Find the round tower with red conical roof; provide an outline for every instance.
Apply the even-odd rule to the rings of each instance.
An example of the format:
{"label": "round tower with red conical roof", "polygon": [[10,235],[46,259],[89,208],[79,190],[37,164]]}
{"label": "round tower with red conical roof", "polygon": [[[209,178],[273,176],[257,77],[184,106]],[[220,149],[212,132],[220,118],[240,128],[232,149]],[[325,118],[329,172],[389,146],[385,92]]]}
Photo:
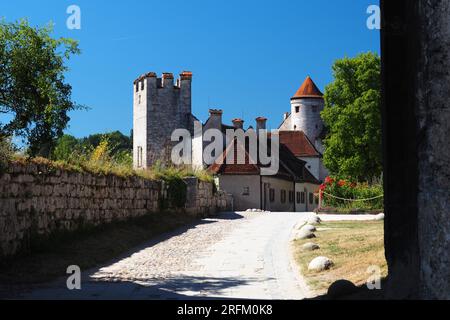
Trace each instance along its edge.
{"label": "round tower with red conical roof", "polygon": [[310,140],[315,144],[317,139],[320,138],[324,125],[320,114],[324,107],[324,100],[323,95],[311,78],[308,76],[296,93],[291,99],[291,114],[290,129],[296,131],[303,131]]}

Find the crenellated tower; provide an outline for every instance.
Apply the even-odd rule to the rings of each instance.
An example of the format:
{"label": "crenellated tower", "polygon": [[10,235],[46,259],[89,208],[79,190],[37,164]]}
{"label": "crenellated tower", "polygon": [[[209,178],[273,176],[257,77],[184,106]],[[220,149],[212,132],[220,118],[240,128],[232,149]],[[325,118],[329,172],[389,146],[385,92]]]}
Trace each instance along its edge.
{"label": "crenellated tower", "polygon": [[173,131],[177,129],[185,129],[192,130],[193,124],[191,90],[192,76],[191,72],[186,71],[181,73],[174,84],[174,77],[172,73],[163,73],[159,79],[155,72],[150,72],[141,76],[134,81],[133,92],[133,160],[135,168],[145,168],[149,167],[159,160],[165,162],[170,160],[171,147],[173,144],[170,140]]}

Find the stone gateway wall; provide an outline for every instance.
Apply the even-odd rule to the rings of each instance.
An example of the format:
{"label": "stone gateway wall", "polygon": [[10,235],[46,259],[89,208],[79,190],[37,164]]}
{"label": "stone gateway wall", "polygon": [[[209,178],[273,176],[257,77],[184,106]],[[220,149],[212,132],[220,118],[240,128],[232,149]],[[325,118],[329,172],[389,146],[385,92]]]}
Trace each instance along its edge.
{"label": "stone gateway wall", "polygon": [[[57,169],[46,164],[26,163],[11,163],[4,173],[0,173],[0,258],[14,255],[20,251],[28,249],[31,241],[36,238],[48,236],[56,232],[72,232],[86,226],[97,226],[113,222],[123,221],[160,211],[161,200],[164,195],[162,191],[163,185],[162,181],[153,181],[138,177],[129,177],[125,178],[112,175],[105,176],[82,172],[77,172]],[[214,192],[213,184],[199,181],[195,178],[186,179],[188,200],[184,208],[177,208],[177,210],[196,217],[204,217],[219,211],[230,210],[231,198],[222,192]]]}

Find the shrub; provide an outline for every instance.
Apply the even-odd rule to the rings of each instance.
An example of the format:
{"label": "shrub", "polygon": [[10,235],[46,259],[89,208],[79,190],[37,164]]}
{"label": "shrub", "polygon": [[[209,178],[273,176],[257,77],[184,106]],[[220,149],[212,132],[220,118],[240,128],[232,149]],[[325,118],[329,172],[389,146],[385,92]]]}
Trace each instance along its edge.
{"label": "shrub", "polygon": [[[347,178],[331,177],[327,177],[324,183],[319,187],[323,197],[322,207],[331,207],[339,209],[345,209],[348,211],[356,211],[375,210],[383,208],[383,188],[382,183],[371,184],[367,183],[358,183]],[[371,199],[369,200],[363,200],[365,199]]]}
{"label": "shrub", "polygon": [[2,172],[7,168],[8,164],[9,161],[13,158],[15,151],[15,149],[12,143],[10,138],[0,136],[0,172]]}

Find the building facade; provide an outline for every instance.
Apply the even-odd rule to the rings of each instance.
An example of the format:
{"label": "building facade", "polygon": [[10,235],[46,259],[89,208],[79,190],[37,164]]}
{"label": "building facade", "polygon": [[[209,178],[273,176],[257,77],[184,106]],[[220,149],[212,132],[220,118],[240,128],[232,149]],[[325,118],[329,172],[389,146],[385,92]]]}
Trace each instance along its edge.
{"label": "building facade", "polygon": [[[241,130],[246,134],[255,127],[244,128],[244,120],[236,118],[231,125],[223,124],[223,110],[211,109],[209,118],[204,124],[200,123],[192,113],[192,98],[191,93],[192,73],[186,71],[181,73],[175,84],[173,73],[164,73],[160,78],[153,72],[145,74],[134,81],[133,92],[134,99],[133,108],[133,160],[135,169],[144,169],[150,167],[157,162],[170,163],[172,147],[180,142],[171,142],[172,133],[177,129],[187,129],[193,138],[190,143],[192,166],[196,169],[208,169],[214,174],[219,188],[233,195],[235,210],[258,209],[273,211],[312,211],[318,206],[318,200],[315,195],[321,182],[328,175],[322,161],[324,126],[319,113],[324,109],[324,100],[322,94],[309,76],[291,99],[291,112],[285,114],[283,122],[273,134],[278,134],[280,142],[280,171],[272,176],[262,175],[259,160],[254,164],[214,164],[210,166],[203,157],[205,149],[210,142],[204,133],[213,130],[223,138],[222,154],[213,155],[217,157],[225,157],[230,147],[226,141],[227,130]],[[266,129],[267,117],[258,117],[255,122],[256,132]]]}

